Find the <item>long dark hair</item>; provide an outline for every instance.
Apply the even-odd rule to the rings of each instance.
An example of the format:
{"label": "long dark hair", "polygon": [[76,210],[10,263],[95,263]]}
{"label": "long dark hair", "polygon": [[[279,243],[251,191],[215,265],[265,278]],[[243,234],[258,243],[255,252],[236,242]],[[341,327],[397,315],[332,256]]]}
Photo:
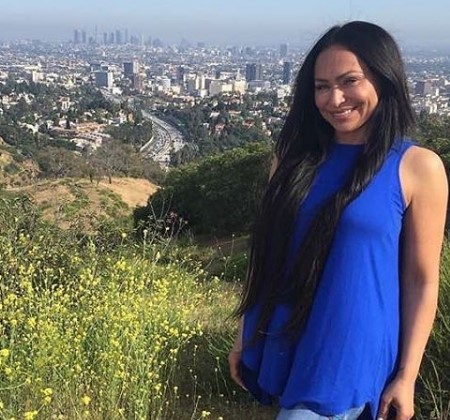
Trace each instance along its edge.
{"label": "long dark hair", "polygon": [[[361,193],[381,167],[396,138],[403,138],[414,123],[414,115],[410,104],[404,68],[398,46],[390,34],[377,25],[365,22],[355,21],[330,29],[320,38],[307,55],[296,78],[293,101],[275,149],[279,164],[267,187],[254,225],[248,273],[240,304],[234,314],[240,316],[257,303],[261,306],[254,339],[264,333],[275,305],[281,302],[291,302],[292,314],[283,331],[297,337],[307,320],[339,219],[344,208]],[[286,266],[298,207],[308,194],[318,166],[323,162],[334,133],[333,129],[321,116],[314,102],[314,68],[319,53],[334,45],[342,46],[356,55],[369,69],[375,80],[378,96],[378,104],[368,122],[369,134],[364,150],[356,164],[352,174],[342,188],[318,211],[294,259],[293,268],[287,277]]]}

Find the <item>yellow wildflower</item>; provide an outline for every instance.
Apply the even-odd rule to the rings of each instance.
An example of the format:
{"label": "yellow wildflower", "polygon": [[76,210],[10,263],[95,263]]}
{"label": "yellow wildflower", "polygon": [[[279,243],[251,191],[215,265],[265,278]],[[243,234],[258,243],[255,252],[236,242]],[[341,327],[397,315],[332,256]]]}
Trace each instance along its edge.
{"label": "yellow wildflower", "polygon": [[82,403],[87,406],[91,402],[91,398],[88,396],[86,395],[82,397],[81,400]]}
{"label": "yellow wildflower", "polygon": [[29,411],[24,413],[24,420],[32,420],[38,415],[38,411],[36,410],[32,411]]}
{"label": "yellow wildflower", "polygon": [[0,356],[6,358],[10,355],[10,350],[6,348],[4,348],[0,350]]}

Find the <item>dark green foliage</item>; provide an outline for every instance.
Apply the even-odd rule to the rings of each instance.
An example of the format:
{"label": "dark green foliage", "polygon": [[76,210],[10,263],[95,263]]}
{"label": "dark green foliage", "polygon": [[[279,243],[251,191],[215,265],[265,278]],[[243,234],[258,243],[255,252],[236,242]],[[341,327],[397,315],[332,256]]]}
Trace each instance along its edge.
{"label": "dark green foliage", "polygon": [[60,178],[69,176],[72,177],[80,177],[84,175],[85,171],[85,165],[83,159],[79,156],[74,154],[73,152],[60,147],[47,146],[37,151],[34,156],[34,159],[45,177],[54,178]]}
{"label": "dark green foliage", "polygon": [[153,125],[151,121],[142,121],[144,122],[134,124],[128,123],[124,123],[118,126],[114,127],[109,127],[107,131],[113,138],[119,140],[124,143],[134,146],[137,150],[141,147],[151,139],[153,135]]}
{"label": "dark green foliage", "polygon": [[270,147],[266,144],[250,144],[245,147],[233,149],[222,154],[207,158],[197,163],[193,163],[170,171],[163,188],[153,195],[150,199],[146,210],[140,210],[139,215],[135,213],[136,218],[147,220],[151,216],[160,217],[165,214],[172,212],[188,222],[188,226],[196,233],[222,233],[244,231],[249,228],[253,220],[259,198],[267,181],[271,154]]}
{"label": "dark green foliage", "polygon": [[415,136],[422,145],[436,152],[443,159],[448,174],[450,169],[450,117],[445,118],[434,115],[423,114],[419,116],[418,121],[417,129]]}
{"label": "dark green foliage", "polygon": [[[418,140],[419,144],[433,151],[439,155],[443,161],[446,171],[448,179],[450,179],[450,118],[446,116],[446,118],[435,115],[421,114],[418,119],[417,129],[414,137]],[[447,208],[447,220],[446,231],[448,236],[448,234],[450,227],[450,207]]]}
{"label": "dark green foliage", "polygon": [[[242,102],[219,96],[213,99],[206,99],[191,107],[179,108],[170,105],[158,114],[164,120],[177,127],[183,135],[187,143],[182,149],[171,155],[171,165],[176,166],[233,148],[243,146],[250,142],[266,142],[270,140],[268,135],[263,129],[263,117],[274,115],[273,106],[278,102],[275,96],[268,94],[260,94],[255,97],[244,96]],[[261,115],[254,116],[255,110],[261,110]],[[275,126],[270,126],[270,130],[276,130]],[[238,113],[231,116],[231,112]]]}

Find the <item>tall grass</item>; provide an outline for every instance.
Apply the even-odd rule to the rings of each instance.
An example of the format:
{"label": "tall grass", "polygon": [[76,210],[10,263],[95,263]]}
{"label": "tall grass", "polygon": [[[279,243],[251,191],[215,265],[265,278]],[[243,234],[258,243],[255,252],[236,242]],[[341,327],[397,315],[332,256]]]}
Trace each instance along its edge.
{"label": "tall grass", "polygon": [[432,334],[426,350],[420,376],[417,387],[418,391],[417,406],[417,418],[425,420],[432,420],[437,419],[441,420],[450,419],[450,308],[450,244],[446,242],[443,250],[441,268],[439,302],[437,315]]}
{"label": "tall grass", "polygon": [[[8,201],[9,217],[3,217],[0,241],[0,411],[0,418],[28,418],[151,419],[169,418],[176,398],[174,376],[180,351],[195,337],[201,337],[202,329],[196,314],[198,306],[207,305],[210,293],[205,293],[205,288],[198,280],[202,272],[192,267],[189,272],[176,263],[158,264],[160,254],[156,253],[136,254],[132,256],[122,248],[104,255],[92,242],[86,241],[80,246],[75,238],[53,231],[44,225],[31,213],[22,218],[18,210],[28,204],[20,200]],[[209,282],[208,289],[214,288],[214,283]]]}
{"label": "tall grass", "polygon": [[[233,323],[226,319],[236,303],[240,283],[219,281],[203,271],[204,264],[192,248],[184,251],[149,234],[151,241],[138,246],[129,240],[129,232],[116,230],[111,224],[98,232],[101,237],[86,238],[71,231],[61,231],[43,222],[28,200],[20,198],[0,199],[0,419],[111,419],[194,420],[203,418],[220,419],[267,419],[275,417],[273,411],[257,407],[246,394],[229,381],[226,357],[235,333]],[[450,246],[444,248],[438,318],[426,353],[418,384],[417,419],[450,420],[450,352],[447,344],[450,331]]]}

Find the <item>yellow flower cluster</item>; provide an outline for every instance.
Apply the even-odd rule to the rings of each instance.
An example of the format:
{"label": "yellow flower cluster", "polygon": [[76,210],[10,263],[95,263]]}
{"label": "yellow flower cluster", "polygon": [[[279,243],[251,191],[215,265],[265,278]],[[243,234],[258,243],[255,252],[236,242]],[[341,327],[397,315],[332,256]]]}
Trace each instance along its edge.
{"label": "yellow flower cluster", "polygon": [[[208,290],[196,280],[196,275],[183,269],[176,263],[165,265],[136,256],[101,255],[94,246],[64,248],[42,237],[20,234],[16,242],[0,239],[0,301],[2,317],[0,321],[0,417],[23,419],[58,418],[63,412],[69,418],[77,418],[73,413],[88,416],[95,411],[99,418],[162,418],[174,389],[171,379],[176,369],[181,350],[194,338],[202,335],[202,328],[198,318],[202,304],[211,300]],[[209,416],[205,410],[201,417]]]}

